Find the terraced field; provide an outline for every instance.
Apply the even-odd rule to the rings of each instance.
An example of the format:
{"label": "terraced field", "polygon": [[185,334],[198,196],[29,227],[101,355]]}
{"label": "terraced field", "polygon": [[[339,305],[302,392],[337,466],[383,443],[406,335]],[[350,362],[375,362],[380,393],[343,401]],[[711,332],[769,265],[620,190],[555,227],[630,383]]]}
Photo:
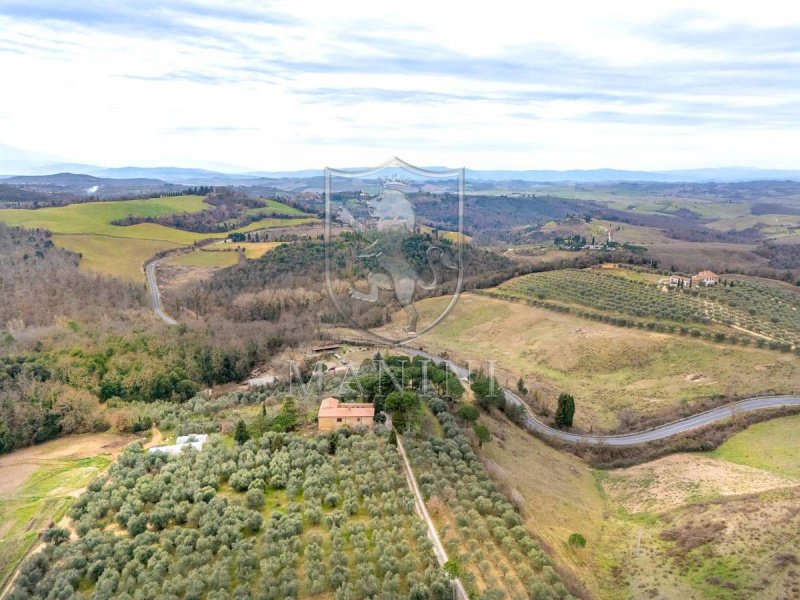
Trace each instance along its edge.
{"label": "terraced field", "polygon": [[784,348],[796,346],[800,337],[800,295],[790,290],[760,282],[736,281],[733,286],[686,290],[671,289],[644,279],[639,280],[594,269],[582,270],[560,270],[524,276],[505,283],[489,293],[498,297],[523,300],[553,308],[551,303],[585,310],[588,315],[600,313],[610,316],[609,322],[618,325],[629,326],[638,325],[639,321],[664,323],[671,332],[683,327],[683,333],[697,333],[686,328],[691,326],[712,327],[717,337],[771,345]]}

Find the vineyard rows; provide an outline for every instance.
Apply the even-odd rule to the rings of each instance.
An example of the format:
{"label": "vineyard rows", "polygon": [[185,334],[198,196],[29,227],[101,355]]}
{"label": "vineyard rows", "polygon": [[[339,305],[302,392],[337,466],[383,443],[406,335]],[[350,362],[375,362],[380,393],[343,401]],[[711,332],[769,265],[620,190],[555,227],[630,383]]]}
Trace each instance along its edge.
{"label": "vineyard rows", "polygon": [[737,281],[711,288],[682,290],[643,281],[637,281],[594,270],[580,270],[568,269],[527,275],[502,284],[497,290],[500,295],[551,301],[580,306],[607,313],[615,313],[641,318],[687,325],[697,324],[706,325],[719,324],[734,328],[739,332],[775,343],[797,345],[800,338],[800,294],[764,283]]}

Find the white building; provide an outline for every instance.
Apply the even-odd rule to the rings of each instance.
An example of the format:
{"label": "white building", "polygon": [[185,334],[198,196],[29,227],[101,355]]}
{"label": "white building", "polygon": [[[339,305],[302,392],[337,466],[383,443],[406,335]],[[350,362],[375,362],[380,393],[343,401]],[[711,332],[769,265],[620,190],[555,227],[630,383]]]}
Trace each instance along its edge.
{"label": "white building", "polygon": [[251,378],[247,382],[248,387],[255,387],[274,384],[278,381],[278,377],[274,375],[266,374]]}
{"label": "white building", "polygon": [[171,455],[178,455],[187,447],[192,447],[199,451],[202,449],[207,440],[208,436],[207,434],[191,434],[189,435],[179,436],[177,439],[176,444],[172,445],[161,446],[150,448],[148,452],[152,453],[159,452]]}

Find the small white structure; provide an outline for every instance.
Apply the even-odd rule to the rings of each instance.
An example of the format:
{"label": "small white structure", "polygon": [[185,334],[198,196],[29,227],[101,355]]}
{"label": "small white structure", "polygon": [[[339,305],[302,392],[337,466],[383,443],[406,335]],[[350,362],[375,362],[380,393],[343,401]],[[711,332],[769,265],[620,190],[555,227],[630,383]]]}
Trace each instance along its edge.
{"label": "small white structure", "polygon": [[202,449],[207,440],[208,436],[207,434],[191,434],[191,435],[178,436],[176,444],[163,446],[154,447],[149,449],[149,453],[159,452],[171,455],[179,455],[185,447],[192,447],[199,451]]}
{"label": "small white structure", "polygon": [[265,375],[261,375],[257,377],[252,378],[247,381],[247,385],[250,387],[254,387],[274,384],[279,379],[274,375],[267,374]]}

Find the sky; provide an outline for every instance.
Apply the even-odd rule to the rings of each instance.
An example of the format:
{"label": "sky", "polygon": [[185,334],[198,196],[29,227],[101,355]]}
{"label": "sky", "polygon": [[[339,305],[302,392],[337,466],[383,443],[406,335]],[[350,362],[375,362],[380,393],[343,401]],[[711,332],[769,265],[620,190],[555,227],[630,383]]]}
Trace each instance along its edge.
{"label": "sky", "polygon": [[214,1],[140,2],[0,0],[0,143],[61,160],[107,166],[171,166],[216,168],[238,171],[371,166],[396,155],[413,164],[482,169],[578,169],[611,168],[657,170],[741,165],[766,168],[800,169],[800,4],[785,2],[685,1],[577,2],[484,2]]}

